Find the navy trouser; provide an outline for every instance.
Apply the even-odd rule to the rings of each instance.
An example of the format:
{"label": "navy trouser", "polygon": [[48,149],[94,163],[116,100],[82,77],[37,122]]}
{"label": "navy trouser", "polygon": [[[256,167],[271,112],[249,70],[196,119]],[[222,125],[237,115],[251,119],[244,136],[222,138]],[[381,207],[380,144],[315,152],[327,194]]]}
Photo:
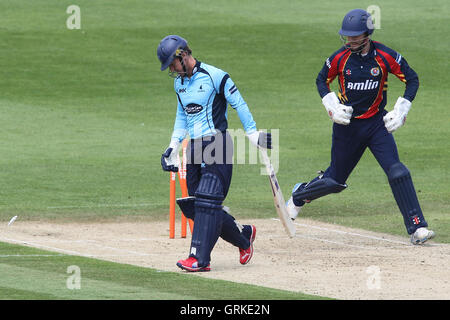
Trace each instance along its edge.
{"label": "navy trouser", "polygon": [[[205,190],[221,190],[220,198],[222,202],[225,200],[231,183],[233,163],[233,140],[227,131],[214,136],[190,141],[187,148],[187,174],[186,178],[189,196],[195,196],[201,188],[203,197],[210,198],[216,198],[213,194],[205,194]],[[194,228],[191,244],[191,251],[190,255],[196,258],[201,266],[208,266],[210,259],[210,254],[219,236],[228,242],[242,249],[247,249],[250,245],[249,239],[251,234],[251,227],[244,226],[242,232],[236,223],[234,217],[222,209],[205,209],[196,205],[194,216]],[[213,188],[205,187],[205,181],[216,180],[211,175],[217,177],[220,182],[220,187]],[[197,197],[195,201],[206,201]]]}
{"label": "navy trouser", "polygon": [[386,174],[391,166],[399,161],[399,158],[396,144],[392,134],[388,132],[383,121],[383,116],[388,112],[384,111],[383,113],[379,113],[372,117],[367,119],[352,119],[349,125],[342,125],[334,123],[333,128],[331,154],[331,161],[330,165],[324,173],[324,177],[330,177],[334,179],[339,183],[344,184],[354,168],[368,147]]}
{"label": "navy trouser", "polygon": [[199,185],[201,177],[206,173],[211,173],[218,176],[222,184],[224,195],[222,196],[226,197],[231,183],[233,164],[233,141],[228,132],[224,132],[212,137],[202,138],[190,141],[187,147],[187,174],[186,178],[187,182],[188,194],[193,197]]}
{"label": "navy trouser", "polygon": [[[418,227],[427,227],[428,225],[423,216],[409,171],[399,160],[396,144],[392,134],[388,132],[383,121],[383,116],[388,112],[384,111],[368,119],[352,119],[348,126],[333,123],[333,129],[331,155],[331,164],[322,176],[332,178],[341,184],[345,184],[347,179],[367,148],[371,151],[387,176],[395,199],[403,216],[407,233],[412,234]],[[310,182],[316,181],[321,177],[319,176]]]}

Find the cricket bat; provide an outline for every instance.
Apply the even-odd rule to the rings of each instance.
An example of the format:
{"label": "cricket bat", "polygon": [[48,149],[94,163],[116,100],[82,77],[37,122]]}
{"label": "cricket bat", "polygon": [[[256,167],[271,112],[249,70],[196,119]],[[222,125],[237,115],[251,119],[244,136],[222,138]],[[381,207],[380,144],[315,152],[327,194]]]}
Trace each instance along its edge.
{"label": "cricket bat", "polygon": [[291,238],[295,236],[295,227],[291,219],[288,214],[285,201],[274,170],[267,153],[267,150],[263,148],[258,148],[261,153],[262,159],[265,165],[267,173],[268,173],[273,195],[274,204],[278,215],[284,227],[286,232]]}

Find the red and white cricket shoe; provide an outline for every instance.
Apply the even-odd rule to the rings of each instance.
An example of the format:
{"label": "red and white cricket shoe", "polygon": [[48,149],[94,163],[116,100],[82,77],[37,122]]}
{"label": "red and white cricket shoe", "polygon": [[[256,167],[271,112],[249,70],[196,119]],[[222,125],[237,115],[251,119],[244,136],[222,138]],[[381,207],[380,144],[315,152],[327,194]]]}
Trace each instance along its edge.
{"label": "red and white cricket shoe", "polygon": [[205,272],[210,271],[210,264],[207,265],[209,266],[204,267],[200,267],[199,268],[197,259],[193,257],[189,257],[188,259],[184,260],[180,260],[175,264],[179,267],[184,270],[191,272]]}
{"label": "red and white cricket shoe", "polygon": [[250,243],[250,244],[249,248],[245,249],[243,249],[239,248],[240,256],[240,263],[243,265],[247,264],[251,259],[253,255],[253,243],[255,239],[256,233],[256,229],[254,225],[251,225],[251,234],[249,239]]}

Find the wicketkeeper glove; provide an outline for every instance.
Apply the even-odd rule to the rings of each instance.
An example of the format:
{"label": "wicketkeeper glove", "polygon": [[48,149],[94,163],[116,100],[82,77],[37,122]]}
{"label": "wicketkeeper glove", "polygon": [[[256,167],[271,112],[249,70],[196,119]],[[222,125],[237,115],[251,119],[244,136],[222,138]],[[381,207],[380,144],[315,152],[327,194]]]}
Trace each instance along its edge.
{"label": "wicketkeeper glove", "polygon": [[249,134],[247,134],[247,136],[250,142],[257,147],[260,147],[268,149],[272,149],[271,133],[268,133],[260,131],[256,131]]}
{"label": "wicketkeeper glove", "polygon": [[178,152],[180,144],[181,143],[177,140],[172,140],[169,146],[162,155],[161,160],[162,170],[167,171],[178,172],[178,168],[180,165],[179,155]]}
{"label": "wicketkeeper glove", "polygon": [[336,123],[344,125],[349,125],[352,114],[353,110],[352,106],[347,106],[340,103],[335,93],[334,92],[330,92],[322,98],[322,102],[326,109],[331,120]]}
{"label": "wicketkeeper glove", "polygon": [[391,133],[399,128],[405,123],[407,115],[411,107],[412,103],[408,100],[402,97],[399,97],[395,105],[393,110],[387,113],[383,118],[385,125],[386,129]]}

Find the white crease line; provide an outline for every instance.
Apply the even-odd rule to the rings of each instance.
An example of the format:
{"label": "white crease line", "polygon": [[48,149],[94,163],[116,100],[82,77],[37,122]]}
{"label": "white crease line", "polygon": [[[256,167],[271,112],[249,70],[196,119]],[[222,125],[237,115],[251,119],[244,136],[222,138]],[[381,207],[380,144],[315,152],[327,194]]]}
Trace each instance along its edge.
{"label": "white crease line", "polygon": [[5,240],[8,242],[13,242],[15,243],[29,245],[33,247],[41,248],[51,250],[51,251],[62,252],[73,255],[83,255],[82,253],[75,251],[62,249],[48,246],[37,244],[32,242],[7,238],[2,237],[1,239]]}
{"label": "white crease line", "polygon": [[[100,241],[97,239],[88,239],[80,240],[60,239],[41,239],[43,240],[36,239],[39,241],[43,241],[47,243],[55,242],[62,243],[88,243],[94,241]],[[132,242],[151,241],[160,241],[163,239],[159,238],[141,238],[139,239],[119,239],[116,241],[125,242]],[[169,240],[173,240],[175,239],[171,239]]]}
{"label": "white crease line", "polygon": [[109,246],[102,245],[95,242],[97,241],[94,240],[89,241],[89,243],[98,247],[112,250],[121,252],[125,252],[129,254],[139,255],[142,256],[147,256],[150,254],[137,252],[136,251],[124,250],[122,249]]}
{"label": "white crease line", "polygon": [[366,250],[367,249],[374,249],[376,248],[365,246],[360,246],[348,244],[341,242],[333,241],[315,237],[309,236],[305,236],[296,234],[295,237],[296,237],[315,240],[323,242],[335,244],[340,245],[362,249]]}
{"label": "white crease line", "polygon": [[[303,227],[316,229],[324,231],[333,232],[343,234],[365,238],[371,239],[374,240],[382,241],[399,244],[405,245],[409,246],[411,244],[409,242],[405,242],[394,240],[373,236],[365,235],[357,233],[350,232],[339,230],[322,227],[314,226],[305,224],[297,223],[294,222],[294,225],[297,225]],[[276,218],[272,218],[272,220],[280,221],[280,220]]]}
{"label": "white crease line", "polygon": [[101,204],[95,205],[75,206],[48,206],[47,209],[57,209],[86,208],[92,208],[111,207],[135,207],[154,206],[159,206],[164,204],[150,203],[143,203],[141,204]]}
{"label": "white crease line", "polygon": [[[85,254],[77,251],[61,249],[59,248],[48,246],[33,242],[2,237],[0,239],[4,240],[8,242],[12,242],[24,245],[28,245],[37,248],[47,249],[47,250],[66,253],[70,255],[74,255],[93,258],[100,257],[112,257],[135,256],[150,256],[161,255],[161,253],[142,253],[134,251],[125,250],[118,248],[96,244],[94,240],[87,240],[82,242],[84,242],[92,244],[96,246],[104,248],[121,252],[125,252],[125,254]],[[170,255],[170,253],[166,253],[166,255]],[[174,255],[177,253],[173,253]]]}
{"label": "white crease line", "polygon": [[60,254],[51,254],[47,255],[43,254],[10,254],[8,255],[0,255],[0,258],[20,257],[59,257],[66,256],[68,255]]}

